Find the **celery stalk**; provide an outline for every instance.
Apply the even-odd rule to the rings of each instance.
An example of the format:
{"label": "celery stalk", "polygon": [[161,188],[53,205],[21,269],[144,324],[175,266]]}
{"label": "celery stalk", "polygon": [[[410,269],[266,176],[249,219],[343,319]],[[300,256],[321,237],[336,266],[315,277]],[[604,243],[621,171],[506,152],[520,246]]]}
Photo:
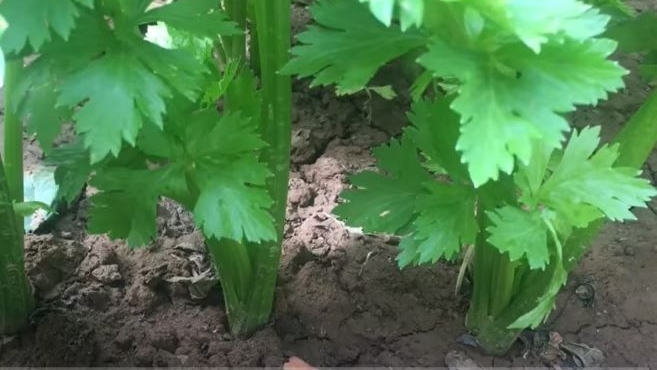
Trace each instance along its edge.
{"label": "celery stalk", "polygon": [[23,198],[22,139],[22,125],[17,113],[10,108],[11,97],[18,75],[22,68],[21,61],[13,61],[6,64],[5,79],[5,102],[4,131],[6,160],[4,164],[0,154],[0,334],[11,334],[21,329],[27,322],[28,318],[34,307],[33,293],[25,271],[24,262],[23,223],[21,218],[14,211],[13,202],[22,202]]}
{"label": "celery stalk", "polygon": [[[278,241],[262,244],[242,244],[230,241],[209,240],[208,244],[218,270],[226,303],[229,324],[234,335],[241,336],[249,335],[268,322],[272,309],[283,235],[289,171],[291,130],[291,77],[278,74],[278,70],[287,62],[290,45],[290,0],[254,0],[253,5],[252,20],[259,36],[256,43],[259,71],[255,74],[260,77],[260,87],[262,91],[262,113],[259,124],[259,131],[268,145],[261,155],[273,175],[267,186],[274,203],[271,209],[278,235]],[[248,65],[245,60],[246,40],[242,35],[225,40],[227,58],[240,61],[245,69]],[[225,5],[228,15],[244,28],[247,22],[247,3],[243,0],[226,0]],[[235,95],[227,94],[225,108],[229,110],[238,105],[239,95],[250,87],[246,84],[237,89]]]}

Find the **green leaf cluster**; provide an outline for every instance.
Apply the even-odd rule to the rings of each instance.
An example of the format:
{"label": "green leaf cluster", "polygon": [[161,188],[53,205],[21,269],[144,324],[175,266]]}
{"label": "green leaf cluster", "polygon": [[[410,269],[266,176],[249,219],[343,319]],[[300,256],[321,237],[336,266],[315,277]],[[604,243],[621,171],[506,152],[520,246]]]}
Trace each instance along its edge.
{"label": "green leaf cluster", "polygon": [[[613,166],[618,154],[616,146],[599,146],[599,128],[585,128],[581,132],[573,131],[571,138],[562,150],[552,150],[539,142],[533,142],[535,152],[530,163],[521,167],[512,179],[498,186],[475,187],[467,181],[467,171],[453,147],[458,138],[459,118],[450,108],[450,99],[439,98],[416,102],[409,115],[412,125],[406,129],[401,138],[374,150],[380,171],[367,171],[353,175],[349,180],[355,188],[341,194],[345,202],[333,210],[349,224],[361,226],[366,232],[402,235],[398,260],[401,267],[456,257],[464,245],[474,244],[478,232],[486,232],[490,244],[509,256],[512,261],[525,261],[533,269],[544,269],[556,251],[551,249],[563,242],[574,228],[584,228],[597,219],[624,220],[636,219],[629,209],[645,206],[645,202],[657,193],[647,180],[640,178],[638,170]],[[486,212],[486,230],[481,229],[476,212]],[[440,175],[446,172],[452,176]]]}
{"label": "green leaf cluster", "polygon": [[[11,104],[27,121],[29,132],[34,133],[46,152],[48,162],[56,166],[55,179],[60,186],[58,195],[71,203],[87,182],[96,190],[91,198],[88,227],[91,233],[107,233],[113,238],[125,238],[130,246],[147,245],[157,234],[157,206],[161,197],[171,197],[193,212],[197,224],[209,238],[254,242],[277,240],[277,234],[269,211],[273,202],[265,187],[271,171],[259,160],[265,143],[259,136],[258,100],[248,102],[257,105],[220,113],[215,104],[231,87],[238,71],[232,66],[222,74],[217,70],[212,51],[219,36],[241,35],[236,23],[229,21],[214,0],[184,0],[153,8],[150,1],[117,1],[65,0],[54,5],[37,1],[7,0],[0,3],[0,13],[6,14],[9,26],[0,43],[10,58],[33,57],[24,72]],[[170,35],[171,45],[159,45],[145,40],[142,29],[148,25],[160,27]],[[72,142],[54,148],[53,143],[61,133],[62,123],[71,122],[76,135]],[[251,95],[258,93],[254,83]]]}
{"label": "green leaf cluster", "polygon": [[241,32],[216,7],[213,0],[179,1],[155,9],[147,9],[148,1],[95,2],[90,0],[66,0],[56,5],[45,5],[38,1],[7,0],[0,3],[0,12],[6,13],[10,27],[0,40],[0,44],[10,57],[21,57],[35,53],[39,55],[26,69],[14,100],[16,106],[29,121],[30,130],[37,134],[40,144],[48,151],[60,130],[57,121],[74,120],[76,130],[83,138],[93,164],[111,155],[117,157],[123,144],[134,145],[141,128],[150,123],[162,128],[167,102],[178,93],[193,102],[202,91],[204,79],[210,72],[206,65],[182,49],[166,49],[145,41],[139,30],[140,26],[159,21],[197,37]]}
{"label": "green leaf cluster", "polygon": [[[474,0],[448,0],[427,2],[401,1],[379,1],[335,0],[318,2],[312,9],[315,23],[297,37],[301,44],[292,49],[293,58],[283,71],[304,77],[313,76],[313,85],[335,84],[339,93],[352,93],[364,89],[381,66],[399,57],[413,55],[425,71],[420,76],[432,75],[437,84],[444,80],[456,85],[456,97],[450,107],[460,115],[460,135],[455,144],[461,162],[466,163],[471,180],[476,187],[498,179],[501,173],[511,174],[518,162],[526,164],[531,160],[531,142],[542,141],[551,149],[559,149],[569,126],[562,114],[573,111],[577,105],[594,104],[623,86],[622,78],[626,71],[608,58],[615,50],[617,43],[601,37],[610,18],[596,8],[576,0],[562,0],[546,2]],[[411,23],[408,13],[419,13]],[[393,16],[399,6],[401,17]]]}

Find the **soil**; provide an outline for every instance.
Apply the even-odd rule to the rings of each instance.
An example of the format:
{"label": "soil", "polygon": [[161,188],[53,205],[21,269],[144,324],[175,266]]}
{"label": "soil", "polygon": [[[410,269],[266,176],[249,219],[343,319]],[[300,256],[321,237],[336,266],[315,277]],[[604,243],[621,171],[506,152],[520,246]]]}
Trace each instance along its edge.
{"label": "soil", "polygon": [[[456,351],[482,366],[546,366],[544,355],[524,352],[520,343],[505,356],[490,357],[460,343],[468,300],[453,293],[459,266],[443,264],[399,270],[396,266],[396,238],[364,235],[342,224],[330,213],[347,183],[347,175],[374,165],[369,148],[385,142],[405,125],[403,98],[392,102],[364,96],[337,99],[329,89],[308,89],[306,84],[295,82],[292,165],[284,246],[272,323],[247,340],[235,339],[228,332],[219,284],[211,284],[199,300],[192,286],[172,278],[191,277],[197,257],[207,263],[203,241],[189,214],[167,199],[160,206],[160,237],[149,247],[130,251],[123,243],[85,233],[86,198],[56,222],[48,233],[26,236],[27,271],[35,287],[39,307],[29,327],[20,335],[4,338],[0,348],[0,366],[257,366],[280,367],[289,356],[298,356],[314,366],[442,366]],[[561,312],[553,329],[565,340],[601,349],[605,357],[604,366],[650,366],[657,363],[657,268],[657,215],[642,208],[636,222],[606,226],[563,290],[556,312]],[[577,126],[602,124],[610,135],[637,110],[649,90],[636,76],[627,77],[628,87],[597,108],[583,108],[571,118]],[[573,291],[584,282],[596,292],[591,306],[583,303]],[[29,139],[30,150],[26,151],[26,163],[38,163],[41,154]],[[637,60],[626,56],[621,63],[632,69]],[[657,154],[647,164],[657,170]],[[557,359],[554,364],[568,365],[568,360]],[[297,8],[297,20],[306,16]]]}

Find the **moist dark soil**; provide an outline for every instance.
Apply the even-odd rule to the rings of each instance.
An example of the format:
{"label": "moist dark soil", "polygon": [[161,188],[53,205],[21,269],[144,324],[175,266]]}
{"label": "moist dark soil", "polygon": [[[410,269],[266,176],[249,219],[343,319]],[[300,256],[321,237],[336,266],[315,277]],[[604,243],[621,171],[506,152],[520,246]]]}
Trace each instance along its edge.
{"label": "moist dark soil", "polygon": [[[483,366],[536,366],[569,365],[572,358],[552,358],[539,351],[527,350],[519,343],[505,356],[489,357],[462,343],[467,299],[454,293],[459,265],[440,264],[400,270],[396,266],[397,239],[366,235],[344,225],[331,214],[349,174],[371,167],[374,162],[369,150],[397,134],[406,123],[404,112],[408,107],[403,98],[390,102],[375,97],[359,96],[337,99],[329,89],[308,89],[305,83],[295,83],[292,163],[284,246],[272,323],[247,340],[235,339],[229,333],[219,285],[211,281],[199,297],[197,287],[175,279],[189,277],[208,259],[202,236],[194,227],[191,216],[174,203],[163,199],[159,214],[160,237],[147,248],[130,250],[122,243],[85,232],[87,201],[84,196],[74,209],[63,215],[47,233],[26,236],[27,269],[38,299],[38,308],[29,327],[19,335],[3,338],[0,348],[0,366],[281,366],[289,356],[298,356],[314,366],[444,366],[447,354],[456,350]],[[651,366],[657,362],[657,216],[649,210],[640,209],[637,222],[607,225],[564,288],[555,313],[553,331],[569,342],[580,343],[601,350],[605,357],[603,366]],[[614,132],[638,109],[649,89],[635,76],[627,77],[628,88],[596,108],[583,108],[571,118],[577,126],[603,125],[608,136]],[[26,139],[26,166],[39,161],[40,152],[31,139]],[[595,293],[591,302],[583,302],[575,291],[583,286]],[[657,155],[653,155],[645,169],[648,177],[657,166]],[[393,72],[381,76],[384,82],[400,85]],[[631,69],[637,62],[628,56],[621,62]],[[305,14],[296,7],[296,18],[303,21]]]}

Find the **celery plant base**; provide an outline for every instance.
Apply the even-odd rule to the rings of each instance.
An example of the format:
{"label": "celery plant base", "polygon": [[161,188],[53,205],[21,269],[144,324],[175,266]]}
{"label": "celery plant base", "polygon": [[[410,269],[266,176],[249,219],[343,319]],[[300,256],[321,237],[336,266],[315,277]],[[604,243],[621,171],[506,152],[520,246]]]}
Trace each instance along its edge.
{"label": "celery plant base", "polygon": [[34,307],[34,301],[31,287],[26,275],[17,269],[15,265],[2,266],[11,270],[3,271],[0,275],[0,284],[4,285],[0,291],[0,334],[5,335],[15,334],[24,328]]}
{"label": "celery plant base", "polygon": [[475,334],[480,348],[483,352],[489,355],[498,356],[506,354],[517,340],[522,331],[520,330],[512,330],[508,329],[503,325],[489,317],[479,315],[475,315],[470,311],[466,320],[466,327]]}

